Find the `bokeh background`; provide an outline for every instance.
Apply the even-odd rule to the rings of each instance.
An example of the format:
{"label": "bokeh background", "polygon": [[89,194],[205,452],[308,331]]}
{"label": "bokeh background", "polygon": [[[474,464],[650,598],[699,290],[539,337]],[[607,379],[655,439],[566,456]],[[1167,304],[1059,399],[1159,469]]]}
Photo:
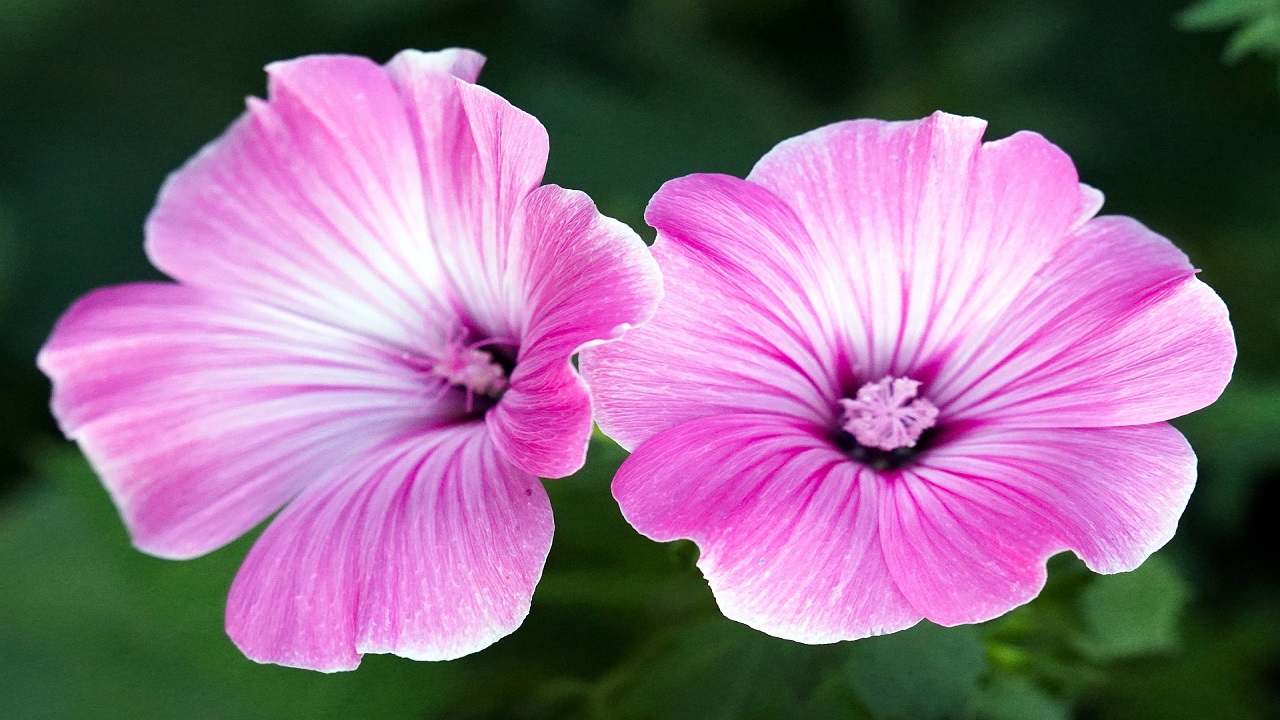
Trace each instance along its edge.
{"label": "bokeh background", "polygon": [[[1280,717],[1280,251],[1280,0],[1211,0],[1187,11],[1190,0],[955,1],[877,0],[226,0],[0,0],[0,718],[260,719],[323,718],[736,718],[1233,719]],[[332,676],[254,664],[238,654],[221,629],[224,596],[251,537],[189,563],[161,561],[133,551],[107,496],[74,448],[60,439],[47,410],[48,387],[32,360],[53,322],[74,298],[99,285],[159,277],[143,256],[141,224],[164,177],[241,112],[244,95],[264,93],[264,63],[311,52],[350,52],[384,61],[401,48],[478,48],[491,59],[481,81],[543,120],[553,141],[547,180],[589,192],[603,209],[651,237],[641,220],[644,204],[665,179],[700,170],[743,174],[772,144],[821,124],[852,117],[917,118],[939,108],[988,118],[994,138],[1025,128],[1040,131],[1073,155],[1083,180],[1106,191],[1108,212],[1136,216],[1184,247],[1231,308],[1241,350],[1236,378],[1218,405],[1177,421],[1201,455],[1201,480],[1175,540],[1135,573],[1098,578],[1067,555],[1053,559],[1049,586],[1037,601],[985,625],[948,629],[925,625],[891,636],[816,648],[769,638],[719,617],[687,544],[651,544],[627,528],[607,491],[623,451],[600,438],[580,475],[548,483],[559,527],[530,617],[517,633],[478,655],[447,664],[370,656],[356,672]]]}

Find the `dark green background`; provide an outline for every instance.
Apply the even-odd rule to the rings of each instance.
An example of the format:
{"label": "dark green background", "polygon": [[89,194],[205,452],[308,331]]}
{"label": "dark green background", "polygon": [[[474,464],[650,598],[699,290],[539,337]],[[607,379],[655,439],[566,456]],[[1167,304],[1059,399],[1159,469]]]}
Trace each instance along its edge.
{"label": "dark green background", "polygon": [[[1261,53],[1229,67],[1220,60],[1230,32],[1188,32],[1176,22],[1183,2],[959,2],[750,0],[284,1],[0,0],[0,718],[989,718],[1227,719],[1280,717],[1280,229],[1280,88],[1267,49],[1280,53],[1280,0],[1213,0],[1206,26],[1251,17],[1245,47]],[[1072,154],[1084,180],[1108,194],[1106,212],[1134,215],[1183,246],[1230,306],[1241,350],[1236,380],[1218,405],[1177,422],[1201,455],[1201,481],[1175,541],[1135,574],[1095,578],[1067,556],[1054,559],[1049,589],[1035,602],[986,625],[945,630],[927,625],[890,637],[812,648],[767,637],[719,618],[688,546],[650,544],[623,524],[606,486],[623,452],[602,440],[578,477],[549,483],[557,521],[557,540],[527,623],[514,635],[478,655],[442,665],[371,656],[357,672],[333,676],[252,664],[222,634],[222,603],[249,539],[192,562],[166,562],[132,551],[107,496],[73,449],[59,440],[46,408],[48,389],[32,360],[55,318],[74,298],[96,286],[157,276],[142,256],[141,224],[164,177],[241,112],[244,95],[263,93],[262,64],[314,52],[352,52],[384,61],[403,47],[471,46],[490,56],[482,82],[544,121],[553,142],[547,180],[589,192],[604,210],[643,232],[642,207],[664,179],[700,170],[742,174],[774,143],[824,123],[852,117],[916,118],[938,109],[987,117],[994,138],[1025,128],[1041,132]]]}

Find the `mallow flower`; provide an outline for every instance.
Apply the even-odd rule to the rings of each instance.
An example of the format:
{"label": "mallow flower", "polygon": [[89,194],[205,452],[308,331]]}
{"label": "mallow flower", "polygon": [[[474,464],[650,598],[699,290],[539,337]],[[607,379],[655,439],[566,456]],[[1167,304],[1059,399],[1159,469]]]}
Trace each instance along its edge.
{"label": "mallow flower", "polygon": [[53,382],[53,414],[101,475],[138,549],[165,558],[191,558],[218,548],[280,511],[254,544],[231,586],[225,621],[231,639],[254,660],[328,671],[355,668],[363,653],[391,653],[415,659],[449,659],[477,651],[512,631],[525,617],[552,538],[552,510],[538,477],[563,477],[582,466],[592,426],[590,398],[570,359],[581,346],[613,339],[651,314],[661,292],[659,271],[640,239],[624,225],[599,214],[587,195],[541,183],[548,150],[547,132],[535,119],[474,82],[484,58],[471,50],[404,51],[384,67],[357,56],[314,56],[268,65],[269,99],[249,99],[246,114],[168,179],[146,224],[146,253],[155,266],[176,280],[109,287],[82,297],[60,320],[38,359]]}
{"label": "mallow flower", "polygon": [[659,234],[653,249],[668,289],[653,319],[620,341],[585,351],[580,364],[591,387],[601,428],[632,453],[612,487],[627,521],[652,540],[692,539],[701,549],[699,564],[726,616],[774,635],[812,644],[902,630],[924,618],[946,626],[987,620],[1033,598],[1045,583],[1047,557],[1068,549],[1099,573],[1130,570],[1170,539],[1194,485],[1197,460],[1184,438],[1165,421],[1214,402],[1230,377],[1236,349],[1224,305],[1171,242],[1127,217],[1096,217],[1103,196],[1080,182],[1070,158],[1038,134],[1024,132],[983,144],[984,121],[941,113],[913,122],[840,122],[783,142],[762,158],[745,180],[707,173],[668,181],[653,198],[645,216]]}

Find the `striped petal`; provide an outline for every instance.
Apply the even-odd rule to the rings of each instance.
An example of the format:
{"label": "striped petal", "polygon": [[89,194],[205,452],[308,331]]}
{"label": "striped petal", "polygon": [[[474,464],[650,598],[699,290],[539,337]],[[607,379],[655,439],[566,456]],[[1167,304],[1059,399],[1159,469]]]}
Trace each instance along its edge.
{"label": "striped petal", "polygon": [[213,550],[243,534],[308,485],[319,481],[385,440],[412,429],[446,422],[461,409],[431,400],[430,388],[395,352],[364,337],[261,305],[196,288],[156,283],[106,288],[84,297],[65,314],[38,358],[41,369],[54,381],[53,410],[67,436],[77,440],[110,491],[138,548],[161,557],[186,558]]}
{"label": "striped petal", "polygon": [[793,420],[765,415],[725,415],[680,425],[648,440],[623,464],[612,487],[626,519],[641,533],[659,542],[687,538],[697,543],[702,553],[698,562],[726,616],[776,636],[808,643],[827,643],[895,631],[915,624],[921,617],[895,585],[881,548],[877,516],[885,489],[878,475],[847,460],[818,430]]}
{"label": "striped petal", "polygon": [[259,661],[326,671],[354,669],[363,653],[390,653],[418,660],[448,660],[478,651],[513,631],[525,617],[551,543],[552,523],[549,501],[538,479],[507,464],[488,438],[482,423],[448,428],[386,444],[334,482],[316,488],[289,505],[257,541],[235,579],[227,604],[227,633],[248,657]]}

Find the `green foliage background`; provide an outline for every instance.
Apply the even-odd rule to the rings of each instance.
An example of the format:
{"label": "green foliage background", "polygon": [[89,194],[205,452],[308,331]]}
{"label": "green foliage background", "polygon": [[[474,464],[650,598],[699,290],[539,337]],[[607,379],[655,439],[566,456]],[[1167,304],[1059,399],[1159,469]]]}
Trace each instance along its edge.
{"label": "green foliage background", "polygon": [[[1280,214],[1280,0],[1131,1],[685,0],[205,0],[0,0],[0,572],[0,718],[563,718],[746,719],[750,718],[1219,719],[1280,717],[1280,562]],[[851,117],[916,118],[940,109],[986,117],[994,138],[1024,128],[1039,130],[1074,156],[1084,180],[1108,193],[1107,212],[1137,216],[1187,250],[1231,308],[1241,351],[1236,380],[1218,405],[1178,421],[1201,456],[1201,481],[1175,541],[1135,573],[1097,578],[1067,555],[1053,559],[1048,589],[1031,604],[982,626],[943,629],[926,624],[893,636],[812,648],[771,638],[720,618],[686,545],[649,543],[625,526],[607,490],[623,451],[601,439],[580,475],[548,484],[556,514],[557,540],[528,620],[517,633],[478,655],[441,665],[370,656],[357,672],[333,676],[252,664],[239,655],[222,631],[222,607],[228,585],[252,537],[185,564],[153,559],[132,550],[107,496],[73,448],[60,441],[46,409],[48,388],[31,361],[53,322],[72,299],[96,286],[157,276],[142,256],[141,223],[164,176],[236,117],[246,94],[263,94],[263,63],[310,52],[353,52],[384,60],[403,47],[473,46],[491,58],[482,81],[546,123],[553,142],[547,180],[589,192],[604,210],[643,232],[643,205],[664,179],[700,170],[743,174],[773,143],[821,124]]]}

